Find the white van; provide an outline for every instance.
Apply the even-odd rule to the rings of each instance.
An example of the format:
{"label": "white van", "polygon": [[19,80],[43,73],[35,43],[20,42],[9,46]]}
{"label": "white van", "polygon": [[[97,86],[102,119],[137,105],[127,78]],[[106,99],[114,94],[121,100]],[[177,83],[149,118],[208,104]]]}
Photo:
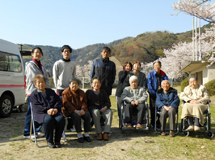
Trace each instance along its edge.
{"label": "white van", "polygon": [[10,116],[11,113],[14,106],[18,106],[24,104],[25,102],[25,89],[24,70],[23,61],[19,50],[17,44],[16,44],[0,39],[0,117],[6,117]]}

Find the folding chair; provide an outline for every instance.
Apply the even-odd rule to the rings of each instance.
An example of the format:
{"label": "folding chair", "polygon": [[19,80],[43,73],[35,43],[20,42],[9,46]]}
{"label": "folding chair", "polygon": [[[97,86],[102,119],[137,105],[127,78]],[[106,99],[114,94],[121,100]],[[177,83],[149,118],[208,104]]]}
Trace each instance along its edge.
{"label": "folding chair", "polygon": [[[31,120],[30,133],[30,140],[32,141],[31,137],[32,133],[32,125],[33,127],[33,132],[35,139],[34,138],[36,146],[40,147],[37,142],[37,139],[35,129],[34,119],[32,107],[31,103],[30,102],[31,114]],[[64,130],[62,134],[63,140],[63,145],[65,143],[66,137]]]}

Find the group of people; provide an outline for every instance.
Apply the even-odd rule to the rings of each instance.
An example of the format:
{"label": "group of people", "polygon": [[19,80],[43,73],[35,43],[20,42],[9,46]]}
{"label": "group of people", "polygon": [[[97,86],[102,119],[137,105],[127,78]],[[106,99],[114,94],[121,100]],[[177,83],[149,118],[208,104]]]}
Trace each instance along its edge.
{"label": "group of people", "polygon": [[[112,119],[113,114],[111,108],[110,96],[112,91],[112,86],[115,80],[116,72],[116,68],[115,63],[109,60],[111,53],[110,47],[104,47],[101,52],[102,58],[94,60],[90,73],[92,89],[87,90],[86,93],[79,88],[80,80],[76,78],[76,63],[70,60],[70,56],[72,52],[72,48],[68,45],[65,45],[61,48],[62,58],[54,63],[53,68],[53,79],[57,94],[53,90],[49,88],[50,81],[46,70],[40,61],[43,54],[41,47],[34,47],[31,54],[33,58],[32,61],[26,63],[25,67],[26,85],[26,91],[28,103],[28,110],[26,115],[24,137],[30,138],[31,106],[33,111],[34,115],[36,129],[35,130],[37,137],[46,137],[47,143],[50,148],[57,148],[61,147],[60,141],[65,125],[65,116],[68,122],[67,129],[75,127],[77,134],[78,142],[83,143],[84,141],[91,142],[90,133],[93,124],[95,124],[95,128],[98,140],[109,140],[109,135],[111,127]],[[141,64],[138,60],[134,63],[126,62],[123,66],[123,71],[119,71],[119,83],[116,92],[118,115],[121,119],[121,105],[124,100],[126,103],[125,108],[125,117],[126,127],[132,128],[132,116],[134,109],[138,111],[136,128],[142,128],[143,120],[145,112],[145,102],[147,101],[148,95],[146,92],[148,90],[150,101],[151,121],[152,126],[161,124],[161,135],[165,135],[165,130],[166,118],[169,117],[170,127],[170,136],[174,136],[175,115],[177,111],[180,100],[177,95],[177,91],[171,87],[166,74],[161,69],[161,61],[154,61],[154,71],[149,73],[147,79],[145,74],[140,71]],[[186,87],[181,97],[187,102],[182,112],[182,118],[188,118],[189,125],[188,130],[199,130],[198,126],[204,124],[203,112],[206,108],[205,103],[209,97],[204,86],[200,85],[195,77],[189,77],[190,86]],[[155,123],[155,106],[161,111],[160,118]],[[84,133],[82,136],[81,118],[84,122]],[[45,134],[40,131],[43,124]],[[55,137],[53,137],[53,131],[55,128]],[[194,117],[195,123],[192,122]]]}

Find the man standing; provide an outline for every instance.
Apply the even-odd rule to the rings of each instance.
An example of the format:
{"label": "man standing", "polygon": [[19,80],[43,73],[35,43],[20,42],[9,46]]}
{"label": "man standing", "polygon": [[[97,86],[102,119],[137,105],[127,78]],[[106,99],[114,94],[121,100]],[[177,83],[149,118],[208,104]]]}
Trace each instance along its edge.
{"label": "man standing", "polygon": [[[72,48],[68,45],[64,45],[63,47],[62,45],[61,51],[63,58],[55,62],[53,66],[53,78],[54,84],[57,90],[57,93],[61,100],[62,100],[62,93],[65,89],[69,87],[69,84],[70,80],[76,76],[76,63],[70,60],[70,56],[72,52]],[[71,120],[68,120],[67,128],[68,130],[73,127]]]}
{"label": "man standing", "polygon": [[[161,69],[161,63],[160,61],[156,61],[153,63],[154,69],[154,71],[153,71],[148,74],[147,81],[148,90],[150,97],[150,103],[151,119],[151,124],[154,128],[155,122],[155,108],[156,94],[157,90],[161,88],[161,82],[164,80],[168,80],[168,78],[166,74]],[[157,124],[158,126],[156,127],[160,128],[159,116],[158,119]]]}
{"label": "man standing", "polygon": [[61,51],[63,58],[55,62],[53,66],[53,78],[54,84],[57,90],[57,94],[61,97],[64,90],[69,87],[69,83],[70,79],[71,79],[76,76],[76,66],[75,62],[74,62],[70,60],[70,56],[72,52],[72,48],[68,45],[64,45],[63,47],[62,45]]}
{"label": "man standing", "polygon": [[168,80],[163,80],[161,84],[161,90],[160,88],[157,92],[156,105],[159,111],[160,109],[161,113],[160,115],[161,131],[161,135],[165,136],[166,135],[165,130],[166,120],[168,116],[169,118],[169,123],[170,131],[169,135],[173,137],[174,135],[175,119],[175,115],[178,109],[179,103],[180,105],[180,100],[177,94],[177,90],[176,90],[171,87],[170,88],[170,84]]}
{"label": "man standing", "polygon": [[110,96],[112,91],[112,86],[115,80],[116,70],[116,68],[115,63],[109,60],[109,56],[111,55],[111,49],[108,47],[103,47],[101,54],[103,58],[94,60],[91,70],[90,76],[92,81],[93,78],[96,77],[101,80],[101,85],[102,83],[101,89],[105,90],[108,95]]}

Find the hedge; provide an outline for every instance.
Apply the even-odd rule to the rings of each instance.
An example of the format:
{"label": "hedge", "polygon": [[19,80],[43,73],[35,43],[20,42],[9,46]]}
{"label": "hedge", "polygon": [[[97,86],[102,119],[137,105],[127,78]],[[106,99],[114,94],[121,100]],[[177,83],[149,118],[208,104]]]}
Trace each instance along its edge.
{"label": "hedge", "polygon": [[210,81],[207,83],[205,85],[207,89],[210,96],[211,96],[215,95],[215,79],[211,81]]}
{"label": "hedge", "polygon": [[188,78],[186,78],[182,81],[181,82],[181,86],[180,84],[181,88],[181,92],[183,92],[184,88],[189,85]]}

